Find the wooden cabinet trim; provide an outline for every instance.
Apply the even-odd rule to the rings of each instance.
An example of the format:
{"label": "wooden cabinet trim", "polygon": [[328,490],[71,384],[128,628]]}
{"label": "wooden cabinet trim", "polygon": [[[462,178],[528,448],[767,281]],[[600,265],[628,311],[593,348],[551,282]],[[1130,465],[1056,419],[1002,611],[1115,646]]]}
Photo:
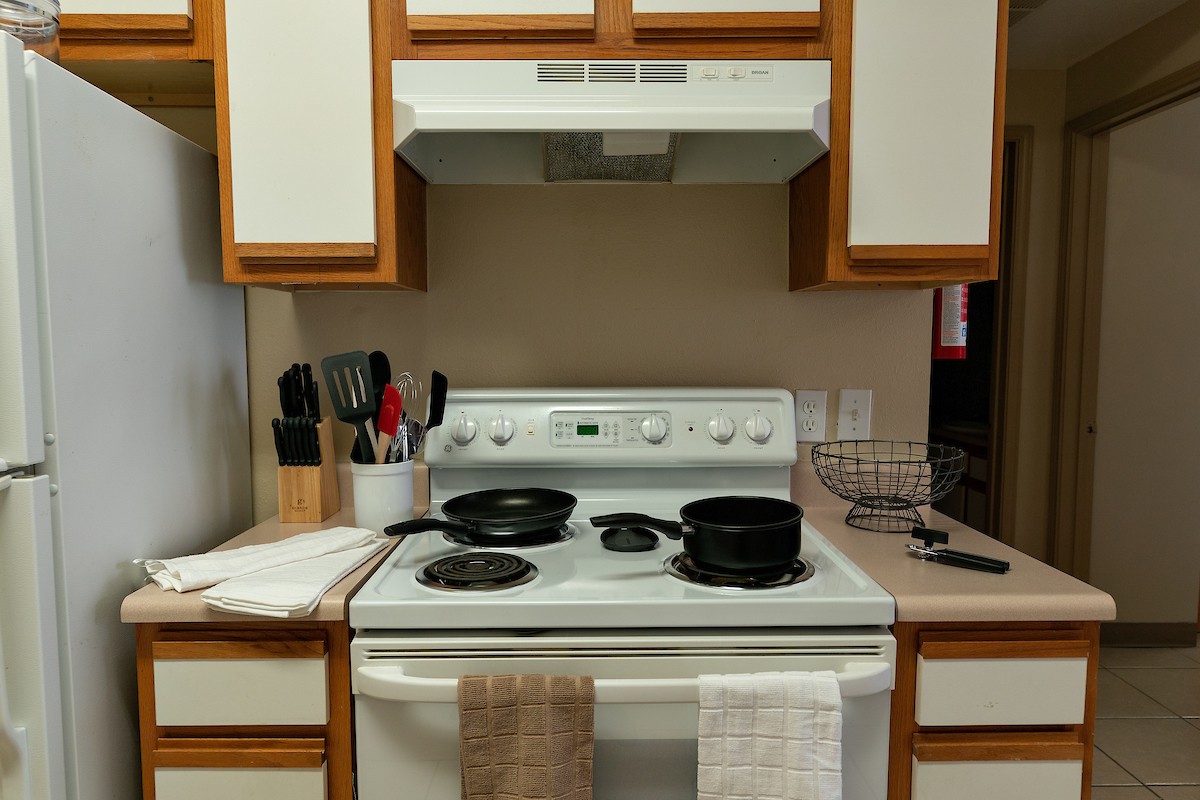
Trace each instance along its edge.
{"label": "wooden cabinet trim", "polygon": [[187,14],[62,14],[60,18],[60,37],[64,39],[190,39],[192,35],[192,20]]}
{"label": "wooden cabinet trim", "polygon": [[412,40],[447,39],[537,39],[546,38],[569,39],[591,39],[594,34],[594,15],[588,14],[509,15],[501,14],[486,14],[482,15],[415,15],[407,17],[407,27]]}
{"label": "wooden cabinet trim", "polygon": [[1043,733],[935,734],[914,734],[912,747],[913,755],[919,762],[1000,761],[1083,761],[1087,749],[1074,733],[1064,732]]}
{"label": "wooden cabinet trim", "polygon": [[[213,59],[212,0],[192,0],[192,18],[185,15],[111,15],[66,14],[60,16],[60,57],[63,62],[122,60],[149,61],[158,60],[209,61]],[[179,27],[186,19],[188,26],[186,32],[180,33]],[[154,21],[159,17],[171,19],[165,22]],[[128,22],[133,22],[141,27],[130,28]],[[145,18],[151,18],[144,22],[137,21]]]}
{"label": "wooden cabinet trim", "polygon": [[250,264],[257,263],[277,263],[283,261],[318,262],[330,259],[339,259],[370,261],[376,258],[377,248],[374,243],[290,243],[234,243],[234,253],[238,259]]}
{"label": "wooden cabinet trim", "polygon": [[854,262],[930,262],[963,263],[986,262],[989,256],[989,245],[853,245],[848,247],[848,257]]}
{"label": "wooden cabinet trim", "polygon": [[285,641],[156,641],[151,646],[153,660],[206,659],[253,659],[276,658],[320,658],[326,655],[325,643],[319,640],[295,640]]}
{"label": "wooden cabinet trim", "polygon": [[234,768],[320,768],[325,762],[325,739],[190,738],[192,739],[161,739],[152,755],[153,767]]}
{"label": "wooden cabinet trim", "polygon": [[1088,659],[1091,644],[1084,640],[1050,641],[921,641],[919,655],[926,660],[945,659]]}
{"label": "wooden cabinet trim", "polygon": [[810,37],[817,35],[820,29],[821,12],[700,12],[660,13],[634,12],[633,17],[634,35],[644,37],[766,37],[777,36]]}

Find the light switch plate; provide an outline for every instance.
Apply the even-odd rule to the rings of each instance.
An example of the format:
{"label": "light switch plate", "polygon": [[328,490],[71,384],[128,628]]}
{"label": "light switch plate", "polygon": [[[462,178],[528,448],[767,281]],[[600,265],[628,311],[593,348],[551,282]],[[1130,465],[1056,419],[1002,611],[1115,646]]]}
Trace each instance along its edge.
{"label": "light switch plate", "polygon": [[871,422],[872,389],[841,389],[839,393],[838,421],[837,436],[839,440],[861,440],[870,438]]}
{"label": "light switch plate", "polygon": [[797,442],[826,442],[827,398],[827,392],[823,390],[797,390],[795,407],[796,419]]}

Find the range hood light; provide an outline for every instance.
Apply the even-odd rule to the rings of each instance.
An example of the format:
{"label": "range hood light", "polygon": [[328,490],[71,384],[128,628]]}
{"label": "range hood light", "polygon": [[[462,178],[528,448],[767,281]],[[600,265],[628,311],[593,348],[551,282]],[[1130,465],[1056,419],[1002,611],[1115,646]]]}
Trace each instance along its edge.
{"label": "range hood light", "polygon": [[672,133],[665,132],[602,132],[603,142],[603,155],[608,156],[661,155],[668,153]]}

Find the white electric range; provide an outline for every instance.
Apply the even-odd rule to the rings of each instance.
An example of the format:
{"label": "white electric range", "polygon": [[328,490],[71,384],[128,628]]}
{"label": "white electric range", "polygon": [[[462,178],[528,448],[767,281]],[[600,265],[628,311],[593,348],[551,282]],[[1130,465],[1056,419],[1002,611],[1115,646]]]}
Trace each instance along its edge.
{"label": "white electric range", "polygon": [[[681,800],[696,797],[696,679],[699,674],[793,670],[835,670],[844,698],[843,738],[846,800],[875,800],[886,795],[887,735],[895,644],[886,627],[894,621],[894,600],[806,522],[802,522],[802,547],[794,569],[784,576],[693,576],[672,567],[683,545],[659,534],[652,548],[623,553],[606,548],[590,516],[634,511],[677,522],[682,505],[717,495],[790,498],[790,467],[796,462],[794,403],[789,392],[771,389],[481,389],[450,392],[443,426],[430,430],[424,448],[430,474],[431,517],[440,518],[443,503],[480,490],[539,487],[567,492],[578,500],[566,524],[522,547],[519,536],[488,548],[457,542],[454,534],[431,532],[407,535],[350,602],[358,796],[365,800],[394,796],[395,786],[406,786],[405,797],[446,800],[459,797],[455,682],[463,674],[534,672],[594,675],[596,702],[595,800]],[[485,588],[438,585],[442,570],[428,568],[453,557],[451,573],[481,574]]]}

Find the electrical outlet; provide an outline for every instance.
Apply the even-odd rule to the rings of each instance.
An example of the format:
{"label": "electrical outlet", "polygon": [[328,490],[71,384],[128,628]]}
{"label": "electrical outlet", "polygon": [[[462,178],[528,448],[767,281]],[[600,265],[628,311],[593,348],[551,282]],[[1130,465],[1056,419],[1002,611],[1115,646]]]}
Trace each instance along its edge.
{"label": "electrical outlet", "polygon": [[839,440],[861,440],[870,438],[871,422],[872,390],[868,389],[841,389],[839,393],[838,424],[837,435]]}
{"label": "electrical outlet", "polygon": [[795,407],[797,442],[822,442],[826,440],[827,392],[823,390],[797,390]]}

